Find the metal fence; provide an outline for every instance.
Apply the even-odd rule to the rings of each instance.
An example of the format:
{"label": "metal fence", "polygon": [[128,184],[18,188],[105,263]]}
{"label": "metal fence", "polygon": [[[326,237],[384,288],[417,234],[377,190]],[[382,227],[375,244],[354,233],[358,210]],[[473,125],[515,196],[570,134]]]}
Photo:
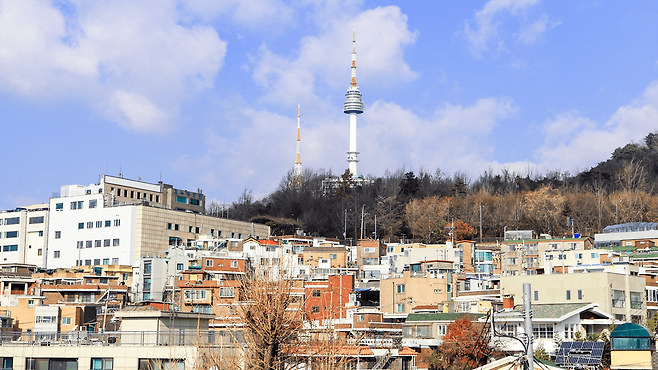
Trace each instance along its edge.
{"label": "metal fence", "polygon": [[243,334],[238,330],[215,330],[199,331],[192,329],[176,329],[161,331],[146,331],[90,332],[84,331],[62,332],[0,332],[0,344],[4,346],[10,345],[41,346],[79,346],[83,345],[96,346],[187,346],[220,347],[239,345],[243,342]]}

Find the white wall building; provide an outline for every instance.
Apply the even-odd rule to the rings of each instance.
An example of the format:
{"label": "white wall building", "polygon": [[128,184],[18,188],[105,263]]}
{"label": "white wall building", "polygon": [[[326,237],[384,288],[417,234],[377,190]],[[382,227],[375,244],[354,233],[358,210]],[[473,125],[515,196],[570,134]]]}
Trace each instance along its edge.
{"label": "white wall building", "polygon": [[48,204],[39,204],[31,206],[18,208],[15,210],[0,212],[0,263],[16,263],[33,264],[41,267],[45,267],[46,255],[46,248],[48,224]]}
{"label": "white wall building", "polygon": [[131,265],[135,262],[137,219],[137,206],[128,205],[109,207],[104,203],[101,185],[91,185],[87,187],[74,185],[61,187],[63,197],[50,199],[50,221],[48,235],[47,268],[55,268],[88,265],[105,265],[114,264]]}

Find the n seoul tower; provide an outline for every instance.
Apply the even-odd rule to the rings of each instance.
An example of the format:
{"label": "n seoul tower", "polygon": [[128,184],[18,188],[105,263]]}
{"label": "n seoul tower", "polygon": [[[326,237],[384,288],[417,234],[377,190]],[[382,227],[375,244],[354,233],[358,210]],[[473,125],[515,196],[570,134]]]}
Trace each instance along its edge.
{"label": "n seoul tower", "polygon": [[302,163],[300,157],[300,106],[298,105],[297,128],[297,132],[296,155],[296,160],[294,166],[293,174],[292,175],[294,180],[300,181],[302,176]]}
{"label": "n seoul tower", "polygon": [[350,115],[350,129],[349,150],[347,153],[347,161],[349,165],[348,168],[353,178],[357,176],[357,167],[358,157],[356,137],[357,115],[363,113],[364,105],[361,99],[362,96],[356,81],[356,62],[355,39],[355,28],[353,31],[353,45],[351,71],[351,82],[346,94],[346,98],[344,104],[344,113]]}

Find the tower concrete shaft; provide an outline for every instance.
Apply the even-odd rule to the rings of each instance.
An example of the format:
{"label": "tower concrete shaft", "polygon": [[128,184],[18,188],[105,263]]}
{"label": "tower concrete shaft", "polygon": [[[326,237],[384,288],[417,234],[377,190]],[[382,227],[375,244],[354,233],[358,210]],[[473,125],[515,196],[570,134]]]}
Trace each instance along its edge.
{"label": "tower concrete shaft", "polygon": [[361,99],[362,96],[359,89],[356,79],[356,62],[355,39],[355,29],[353,35],[353,45],[351,69],[351,78],[350,85],[345,96],[346,96],[344,104],[344,113],[350,115],[350,131],[349,148],[347,155],[348,168],[353,177],[357,175],[357,165],[359,152],[357,150],[357,114],[363,113],[364,105]]}
{"label": "tower concrete shaft", "polygon": [[302,174],[302,169],[301,164],[302,164],[300,156],[300,140],[301,142],[300,135],[300,106],[298,105],[297,127],[297,131],[296,154],[296,159],[293,172],[293,177],[297,178],[301,178]]}

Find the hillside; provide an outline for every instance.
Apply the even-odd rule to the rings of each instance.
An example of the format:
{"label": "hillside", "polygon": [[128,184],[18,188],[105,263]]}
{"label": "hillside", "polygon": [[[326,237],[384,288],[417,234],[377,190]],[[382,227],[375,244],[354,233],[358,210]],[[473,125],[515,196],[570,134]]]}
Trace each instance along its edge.
{"label": "hillside", "polygon": [[[454,238],[501,238],[505,229],[533,229],[537,234],[546,233],[556,236],[568,235],[573,230],[584,235],[592,235],[610,224],[638,221],[658,221],[658,199],[653,185],[658,178],[658,134],[648,134],[643,143],[631,143],[614,151],[611,158],[586,171],[573,175],[554,171],[544,175],[522,176],[505,170],[501,173],[485,172],[473,181],[463,172],[457,172],[450,176],[438,169],[433,173],[398,170],[373,179],[371,183],[363,186],[353,186],[345,180],[339,188],[322,192],[322,180],[336,175],[325,171],[305,170],[300,186],[292,186],[290,173],[282,180],[278,189],[262,200],[254,201],[249,191],[245,191],[237,201],[231,204],[228,214],[233,218],[269,224],[277,235],[293,233],[300,229],[309,235],[318,235],[353,240],[375,236],[386,241],[403,239],[426,242],[440,242],[450,238],[449,231],[455,221]],[[211,204],[207,211],[218,214],[219,205]]]}

